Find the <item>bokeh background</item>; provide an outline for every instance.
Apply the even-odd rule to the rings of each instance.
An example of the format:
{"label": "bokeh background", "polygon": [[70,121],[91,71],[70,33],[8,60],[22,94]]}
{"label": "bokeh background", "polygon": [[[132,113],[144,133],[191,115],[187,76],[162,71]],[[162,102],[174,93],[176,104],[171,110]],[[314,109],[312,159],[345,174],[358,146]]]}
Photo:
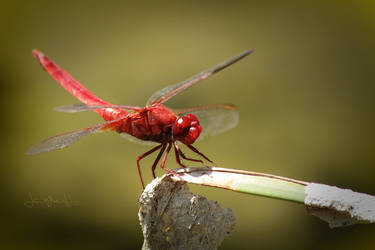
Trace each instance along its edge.
{"label": "bokeh background", "polygon": [[[63,67],[100,97],[113,103],[142,106],[154,91],[184,79],[248,48],[257,49],[252,55],[169,101],[169,107],[185,107],[214,103],[234,103],[240,109],[240,123],[236,128],[224,134],[206,139],[196,144],[199,149],[223,167],[265,172],[303,180],[335,185],[375,195],[374,115],[375,111],[374,64],[375,54],[375,5],[373,1],[320,1],[130,1],[1,1],[0,73],[2,114],[1,127],[1,241],[2,249],[139,249],[143,242],[137,215],[139,197],[141,189],[136,167],[136,157],[150,148],[130,142],[113,133],[103,133],[85,138],[66,149],[35,156],[28,156],[23,153],[31,146],[52,135],[96,124],[102,121],[94,112],[71,114],[53,112],[52,107],[78,102],[43,71],[31,54],[33,48],[39,49]],[[324,223],[308,215],[302,205],[191,185],[193,191],[234,210],[237,221],[235,231],[223,242],[221,249],[369,249],[375,246],[375,225],[360,225],[332,230]],[[26,206],[31,194],[35,198],[62,200],[65,195],[75,202],[69,208],[63,204]],[[142,162],[146,183],[152,179],[150,168],[153,156]],[[178,167],[171,156],[167,167]]]}

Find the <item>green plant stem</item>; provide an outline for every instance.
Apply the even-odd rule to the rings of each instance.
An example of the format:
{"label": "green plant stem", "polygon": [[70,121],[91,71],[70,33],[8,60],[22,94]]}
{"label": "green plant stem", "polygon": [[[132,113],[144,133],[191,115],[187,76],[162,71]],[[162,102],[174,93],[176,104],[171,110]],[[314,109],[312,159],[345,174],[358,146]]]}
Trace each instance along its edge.
{"label": "green plant stem", "polygon": [[187,168],[174,170],[178,175],[174,176],[174,178],[179,178],[189,183],[191,183],[203,185],[217,187],[240,192],[262,196],[279,199],[292,201],[300,203],[304,203],[305,196],[304,187],[309,183],[288,178],[268,174],[253,172],[231,169],[212,167],[204,167],[202,168]]}

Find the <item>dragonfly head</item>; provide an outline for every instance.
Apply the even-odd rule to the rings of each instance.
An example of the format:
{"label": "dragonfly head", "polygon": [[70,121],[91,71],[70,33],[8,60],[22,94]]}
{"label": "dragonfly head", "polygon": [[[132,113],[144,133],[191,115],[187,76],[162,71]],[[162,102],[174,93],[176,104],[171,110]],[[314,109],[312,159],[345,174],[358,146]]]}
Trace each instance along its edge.
{"label": "dragonfly head", "polygon": [[175,122],[172,128],[172,133],[174,138],[180,141],[185,144],[192,144],[199,136],[202,130],[202,129],[196,116],[192,114],[188,114],[185,116],[179,117]]}

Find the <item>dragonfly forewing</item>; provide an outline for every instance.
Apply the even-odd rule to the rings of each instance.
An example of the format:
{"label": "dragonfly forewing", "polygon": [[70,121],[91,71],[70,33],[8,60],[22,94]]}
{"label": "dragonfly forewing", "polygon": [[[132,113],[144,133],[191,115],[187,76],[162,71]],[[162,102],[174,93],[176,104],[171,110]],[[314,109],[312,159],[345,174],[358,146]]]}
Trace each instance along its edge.
{"label": "dragonfly forewing", "polygon": [[214,74],[220,71],[236,62],[253,52],[253,49],[249,49],[230,59],[219,64],[208,70],[202,72],[186,80],[171,86],[166,87],[155,93],[148,99],[146,105],[151,105],[157,103],[163,103],[167,101],[176,95],[197,83],[198,82],[205,79]]}
{"label": "dragonfly forewing", "polygon": [[127,111],[138,111],[142,109],[142,108],[134,106],[120,105],[88,105],[81,103],[77,104],[75,104],[63,106],[55,107],[54,109],[59,112],[65,112],[72,113],[79,112],[90,111],[98,109],[111,108],[119,109],[123,109]]}
{"label": "dragonfly forewing", "polygon": [[25,153],[31,155],[52,151],[63,148],[69,145],[74,143],[84,137],[91,134],[99,132],[107,128],[111,128],[111,126],[120,122],[124,119],[123,117],[118,119],[96,125],[92,127],[86,128],[81,129],[65,133],[51,137],[34,146]]}

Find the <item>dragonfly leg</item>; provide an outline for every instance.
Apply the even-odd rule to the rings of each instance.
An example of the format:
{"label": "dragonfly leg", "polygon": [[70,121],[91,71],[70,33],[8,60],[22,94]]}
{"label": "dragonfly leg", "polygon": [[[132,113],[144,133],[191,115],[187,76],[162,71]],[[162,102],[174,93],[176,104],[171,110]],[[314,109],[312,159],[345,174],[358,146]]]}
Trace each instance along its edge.
{"label": "dragonfly leg", "polygon": [[178,149],[177,150],[176,146],[174,146],[175,151],[176,161],[182,168],[186,168],[186,166],[185,165],[181,163],[180,156]]}
{"label": "dragonfly leg", "polygon": [[197,150],[199,149],[197,149],[191,145],[187,144],[185,145],[194,152],[198,154],[205,159],[211,163],[215,164],[214,162],[209,159],[202,153]]}
{"label": "dragonfly leg", "polygon": [[140,160],[149,155],[163,146],[163,144],[159,145],[155,147],[143,154],[137,157],[137,165],[139,174],[141,181],[141,182],[143,189],[145,188],[142,176],[139,161],[140,163]]}
{"label": "dragonfly leg", "polygon": [[182,167],[185,168],[187,167],[185,165],[181,163],[180,156],[184,159],[187,160],[197,162],[199,162],[203,164],[203,161],[202,160],[194,159],[186,157],[184,153],[182,152],[177,143],[177,141],[174,141],[174,146],[176,158],[177,163]]}
{"label": "dragonfly leg", "polygon": [[166,150],[166,152],[162,161],[161,166],[162,169],[171,174],[175,175],[177,174],[173,172],[165,168],[164,169],[165,162],[169,153],[171,149],[172,145],[170,142]]}
{"label": "dragonfly leg", "polygon": [[156,178],[155,171],[155,169],[162,155],[163,154],[166,147],[166,144],[162,144],[162,147],[157,156],[157,157],[154,162],[152,166],[152,173],[154,178]]}

